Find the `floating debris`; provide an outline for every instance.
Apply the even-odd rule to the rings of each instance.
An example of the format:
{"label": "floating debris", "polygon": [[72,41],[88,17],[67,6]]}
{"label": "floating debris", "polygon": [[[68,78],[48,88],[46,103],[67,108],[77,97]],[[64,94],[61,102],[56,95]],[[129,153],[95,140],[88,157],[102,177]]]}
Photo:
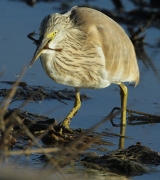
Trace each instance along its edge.
{"label": "floating debris", "polygon": [[[75,146],[72,147],[80,150],[82,148],[86,149],[87,148],[93,144],[104,145],[114,145],[112,144],[102,140],[100,135],[95,133],[91,133],[87,134],[88,133],[83,134],[84,130],[80,129],[77,129],[73,130],[72,128],[72,133],[68,132],[67,129],[60,124],[58,124],[54,118],[49,118],[49,117],[36,114],[25,111],[23,111],[19,109],[9,109],[5,112],[4,117],[5,130],[6,129],[10,128],[10,130],[9,135],[16,136],[18,141],[19,138],[24,140],[25,141],[27,136],[28,136],[27,141],[30,139],[31,140],[27,133],[28,129],[34,136],[41,136],[40,141],[42,140],[43,143],[47,146],[57,146],[58,144],[63,146],[67,146],[70,142],[75,140]],[[82,137],[76,142],[76,139],[80,136]],[[25,136],[25,139],[22,138],[22,134],[24,138]],[[12,125],[12,128],[9,127]],[[2,132],[3,134],[3,129]]]}
{"label": "floating debris", "polygon": [[[24,82],[19,82],[19,87],[18,87],[16,92],[13,98],[13,99],[20,100],[30,100],[37,101],[45,99],[57,99],[58,101],[67,100],[74,100],[75,98],[75,92],[76,91],[67,89],[61,90],[56,91],[51,88],[47,87],[39,86],[29,86]],[[0,89],[0,96],[5,97],[10,91],[10,89],[2,88],[4,89]],[[91,98],[89,96],[83,93],[81,95],[81,101]],[[15,83],[16,82],[5,81],[1,81],[1,83],[6,83],[11,85]]]}

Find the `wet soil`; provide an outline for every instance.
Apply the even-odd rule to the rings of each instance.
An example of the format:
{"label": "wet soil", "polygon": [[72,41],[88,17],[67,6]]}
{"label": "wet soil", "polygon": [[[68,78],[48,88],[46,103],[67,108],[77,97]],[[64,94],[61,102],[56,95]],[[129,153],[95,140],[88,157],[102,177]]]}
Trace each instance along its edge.
{"label": "wet soil", "polygon": [[145,146],[142,146],[140,142],[135,145],[129,146],[129,147],[125,149],[121,149],[114,151],[109,154],[106,154],[102,156],[99,156],[95,154],[88,155],[81,160],[84,162],[85,167],[97,169],[103,171],[109,170],[110,171],[115,172],[119,174],[132,175],[139,175],[150,171],[148,167],[145,165],[154,165],[156,166],[160,164],[160,157],[159,153],[156,152]]}

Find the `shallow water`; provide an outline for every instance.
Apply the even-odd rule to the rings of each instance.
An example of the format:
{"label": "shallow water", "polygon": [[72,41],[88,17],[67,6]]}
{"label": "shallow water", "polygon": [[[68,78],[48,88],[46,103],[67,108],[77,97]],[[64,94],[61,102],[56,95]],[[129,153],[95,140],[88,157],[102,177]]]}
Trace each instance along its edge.
{"label": "shallow water", "polygon": [[[0,50],[1,64],[0,71],[4,71],[4,75],[1,77],[1,81],[15,81],[23,68],[27,64],[29,64],[35,50],[35,46],[27,37],[28,33],[35,31],[38,33],[39,24],[45,15],[60,11],[56,9],[59,3],[49,3],[39,2],[33,8],[20,1],[5,0],[0,2],[0,43]],[[146,45],[145,49],[153,65],[148,62],[148,68],[146,68],[141,60],[138,61],[140,69],[141,77],[139,85],[135,88],[132,86],[128,85],[129,92],[128,103],[128,108],[131,109],[157,115],[160,115],[160,102],[159,104],[160,95],[159,91],[160,87],[160,75],[157,75],[154,71],[154,66],[158,73],[160,69],[160,53],[158,48],[151,48]],[[89,128],[109,114],[113,107],[120,105],[119,89],[117,85],[111,85],[110,87],[98,90],[80,90],[92,97],[92,98],[83,102],[82,106],[77,115],[72,121],[71,126],[73,128]],[[160,145],[158,139],[160,132],[160,124],[154,124],[137,125],[135,126],[131,125],[127,125],[126,132],[126,136],[131,137],[125,140],[125,148],[139,141],[144,145],[149,147],[156,151],[159,151]],[[61,108],[48,115],[60,121],[65,117],[73,105],[73,101],[65,101],[69,105],[65,105],[55,100],[49,101],[45,100],[38,103],[30,103],[23,109],[41,114],[46,114],[50,110],[61,105]],[[23,78],[23,81],[30,85],[40,85],[50,87],[52,87],[57,90],[66,88],[66,86],[60,85],[49,79],[42,68],[39,60],[37,60],[32,68],[28,68]],[[150,44],[155,45],[160,37],[160,30],[152,27],[143,32],[146,34],[145,42]],[[119,133],[119,128],[113,127],[109,121],[100,127],[97,131],[104,131],[116,133]],[[109,1],[104,0],[99,3],[95,1],[90,4],[101,7],[106,7],[109,9],[113,9],[113,4]],[[159,172],[153,172],[155,173],[145,174],[140,177],[134,177],[131,179],[158,179]],[[115,144],[115,146],[108,147],[111,151],[118,148],[119,138],[107,137],[107,140]],[[133,9],[133,5],[130,2],[126,0],[124,4],[127,10]],[[17,107],[22,102],[15,102],[10,107]],[[115,122],[119,123],[120,118],[115,118]],[[0,84],[0,87],[9,87],[4,84]],[[79,5],[81,1],[77,1],[78,2],[72,5]],[[156,167],[157,171],[160,167]]]}

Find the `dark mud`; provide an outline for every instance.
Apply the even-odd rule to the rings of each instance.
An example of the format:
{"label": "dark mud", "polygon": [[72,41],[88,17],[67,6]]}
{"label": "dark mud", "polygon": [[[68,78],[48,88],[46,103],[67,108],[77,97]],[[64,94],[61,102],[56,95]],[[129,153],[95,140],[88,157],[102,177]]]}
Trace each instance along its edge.
{"label": "dark mud", "polygon": [[[8,109],[4,114],[4,121],[5,129],[9,129],[8,136],[14,136],[16,140],[13,143],[13,145],[20,139],[25,136],[24,140],[29,139],[27,140],[32,140],[28,137],[27,139],[27,135],[26,130],[27,130],[36,136],[41,135],[41,139],[43,143],[47,146],[53,145],[67,146],[70,142],[74,140],[80,136],[79,142],[77,143],[76,147],[84,146],[89,147],[88,143],[94,144],[107,145],[112,145],[112,143],[106,142],[102,140],[101,139],[100,135],[97,135],[93,133],[89,134],[87,134],[84,130],[80,129],[72,129],[72,133],[69,133],[67,129],[60,124],[58,124],[54,118],[49,118],[49,117],[36,114],[27,112],[28,111],[24,111],[17,109]],[[7,133],[3,133],[2,127],[1,125],[1,130],[2,136],[1,139],[3,140],[4,136],[3,135]],[[11,146],[13,151],[15,146]],[[9,147],[12,142],[10,140]]]}
{"label": "dark mud", "polygon": [[145,146],[142,146],[141,143],[137,143],[136,145],[129,146],[129,147],[125,149],[121,149],[114,151],[109,154],[103,155],[104,156],[99,156],[95,154],[88,155],[81,160],[84,162],[85,167],[97,169],[103,171],[110,170],[108,171],[119,173],[117,174],[134,175],[139,175],[150,171],[148,167],[145,165],[154,165],[156,166],[160,164],[160,155],[156,152]]}

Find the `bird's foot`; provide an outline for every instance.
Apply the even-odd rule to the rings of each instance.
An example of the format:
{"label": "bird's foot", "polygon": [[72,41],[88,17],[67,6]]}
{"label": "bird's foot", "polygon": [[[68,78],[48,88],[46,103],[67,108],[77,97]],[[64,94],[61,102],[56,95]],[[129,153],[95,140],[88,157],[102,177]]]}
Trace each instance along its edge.
{"label": "bird's foot", "polygon": [[71,119],[70,118],[66,118],[59,124],[62,128],[62,132],[73,133],[73,131],[74,130],[70,129],[69,125],[71,121]]}

